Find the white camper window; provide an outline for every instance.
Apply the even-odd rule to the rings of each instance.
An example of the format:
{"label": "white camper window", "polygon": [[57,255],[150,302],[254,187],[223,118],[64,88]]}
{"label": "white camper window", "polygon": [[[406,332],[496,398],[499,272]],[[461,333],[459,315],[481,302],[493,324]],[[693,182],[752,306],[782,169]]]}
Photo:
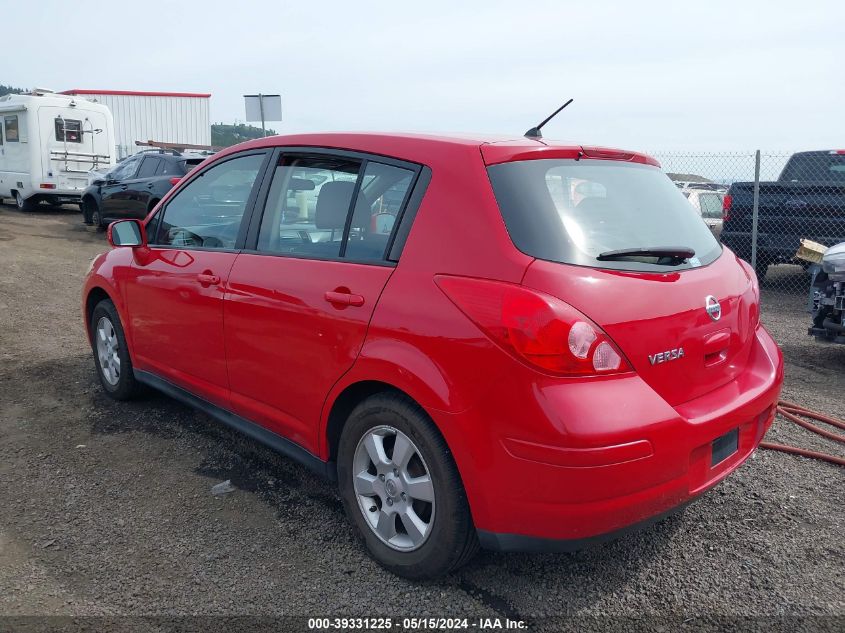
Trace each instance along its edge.
{"label": "white camper window", "polygon": [[4,117],[5,131],[5,138],[7,142],[19,142],[18,115],[8,115]]}
{"label": "white camper window", "polygon": [[70,120],[59,117],[55,119],[56,141],[65,142],[82,143],[82,123],[78,120]]}

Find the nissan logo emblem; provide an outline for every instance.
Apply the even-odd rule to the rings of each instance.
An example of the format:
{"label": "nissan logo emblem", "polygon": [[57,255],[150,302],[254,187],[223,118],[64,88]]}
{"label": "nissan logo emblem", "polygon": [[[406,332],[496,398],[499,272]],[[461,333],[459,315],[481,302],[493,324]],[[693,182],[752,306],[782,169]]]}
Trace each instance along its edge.
{"label": "nissan logo emblem", "polygon": [[714,296],[710,295],[705,298],[705,309],[709,317],[714,321],[718,321],[721,316],[721,306],[717,299]]}

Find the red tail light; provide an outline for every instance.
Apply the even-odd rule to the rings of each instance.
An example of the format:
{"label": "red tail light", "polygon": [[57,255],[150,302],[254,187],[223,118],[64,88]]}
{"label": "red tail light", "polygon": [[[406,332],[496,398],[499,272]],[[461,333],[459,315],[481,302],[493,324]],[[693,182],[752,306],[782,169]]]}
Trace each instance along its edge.
{"label": "red tail light", "polygon": [[521,360],[547,372],[565,376],[581,376],[610,374],[631,371],[630,366],[620,351],[604,332],[586,316],[562,301],[544,293],[509,283],[460,277],[438,276],[434,281],[453,303],[477,325],[498,345]]}
{"label": "red tail light", "polygon": [[171,186],[174,186],[180,182],[181,178],[182,177],[171,177],[169,180]]}
{"label": "red tail light", "polygon": [[730,218],[730,213],[732,205],[732,196],[726,194],[723,198],[722,206],[723,208],[723,221],[728,221]]}
{"label": "red tail light", "polygon": [[54,189],[56,188],[56,184],[52,183],[42,183],[39,185],[41,189]]}

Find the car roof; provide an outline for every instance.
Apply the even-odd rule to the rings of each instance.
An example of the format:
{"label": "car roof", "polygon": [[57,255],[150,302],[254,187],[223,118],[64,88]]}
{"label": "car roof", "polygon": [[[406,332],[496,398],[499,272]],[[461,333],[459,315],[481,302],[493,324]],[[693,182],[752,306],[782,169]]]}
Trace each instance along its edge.
{"label": "car roof", "polygon": [[641,153],[551,140],[479,134],[451,135],[373,132],[326,132],[273,136],[257,139],[227,148],[216,155],[222,156],[245,149],[285,146],[301,146],[356,151],[395,157],[417,162],[424,161],[427,155],[457,150],[480,150],[485,163],[489,165],[518,160],[545,158],[578,158],[583,157],[614,160],[624,160],[660,166],[656,159]]}

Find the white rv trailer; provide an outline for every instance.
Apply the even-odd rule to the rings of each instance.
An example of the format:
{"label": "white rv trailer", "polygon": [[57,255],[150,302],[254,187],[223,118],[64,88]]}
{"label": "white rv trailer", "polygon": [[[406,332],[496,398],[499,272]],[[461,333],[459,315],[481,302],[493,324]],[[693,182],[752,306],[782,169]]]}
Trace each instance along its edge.
{"label": "white rv trailer", "polygon": [[114,127],[112,114],[105,105],[91,102],[78,96],[69,96],[43,91],[34,91],[27,95],[7,95],[0,98],[0,198],[13,198],[20,210],[33,210],[41,201],[56,204],[71,202],[78,203],[87,184],[88,170],[114,165]]}

